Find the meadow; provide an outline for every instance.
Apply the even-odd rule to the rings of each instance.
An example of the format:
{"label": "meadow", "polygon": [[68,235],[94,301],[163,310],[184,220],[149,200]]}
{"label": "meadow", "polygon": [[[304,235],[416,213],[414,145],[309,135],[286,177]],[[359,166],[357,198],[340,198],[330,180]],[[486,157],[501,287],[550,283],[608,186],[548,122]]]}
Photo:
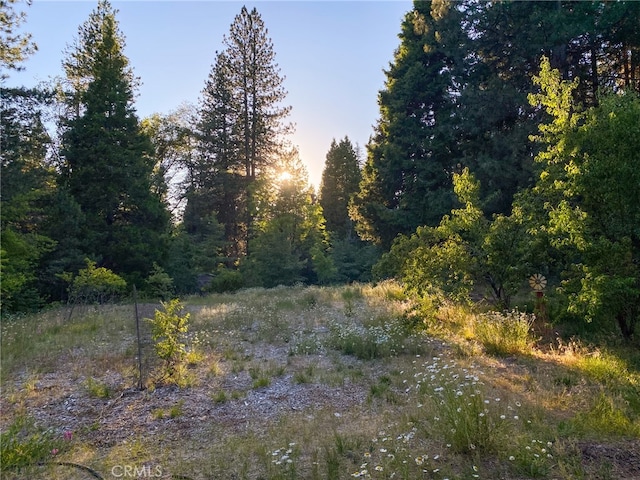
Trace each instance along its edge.
{"label": "meadow", "polygon": [[[184,340],[187,354],[175,380],[167,381],[148,347],[143,351],[145,371],[140,379],[134,306],[127,304],[54,309],[34,315],[2,318],[1,445],[3,479],[179,478],[184,479],[483,479],[640,479],[640,355],[636,346],[610,340],[597,346],[584,340],[564,337],[526,312],[487,313],[454,304],[443,305],[426,318],[416,318],[413,304],[395,283],[333,287],[281,287],[182,299],[190,318]],[[152,317],[160,305],[139,305],[139,317]]]}

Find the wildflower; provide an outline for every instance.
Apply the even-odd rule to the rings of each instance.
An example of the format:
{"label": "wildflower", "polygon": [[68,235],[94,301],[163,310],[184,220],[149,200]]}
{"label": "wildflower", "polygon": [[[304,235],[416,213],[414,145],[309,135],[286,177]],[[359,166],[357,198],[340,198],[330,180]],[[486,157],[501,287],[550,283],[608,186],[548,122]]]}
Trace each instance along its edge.
{"label": "wildflower", "polygon": [[73,436],[73,432],[71,431],[65,431],[63,435],[64,439],[68,441],[71,441]]}
{"label": "wildflower", "polygon": [[380,471],[381,473],[383,471],[383,467],[379,465],[378,464],[375,468],[376,471]]}
{"label": "wildflower", "polygon": [[367,452],[365,452],[364,455],[365,458],[369,458],[371,457],[371,453]]}
{"label": "wildflower", "polygon": [[519,418],[518,414],[517,416],[516,414],[514,417],[514,420],[518,420]]}
{"label": "wildflower", "polygon": [[383,448],[381,448],[380,451],[382,453],[386,453],[387,451],[387,449]]}
{"label": "wildflower", "polygon": [[56,455],[59,453],[59,450],[54,448],[54,449],[51,450],[51,455],[55,456]]}
{"label": "wildflower", "polygon": [[500,414],[500,419],[504,420],[505,418],[506,420],[506,415],[502,414],[501,416]]}
{"label": "wildflower", "polygon": [[420,456],[415,458],[415,463],[418,465],[422,465],[424,463],[424,459],[423,456]]}
{"label": "wildflower", "polygon": [[510,456],[509,459],[510,461],[514,461],[515,459],[515,457],[514,456]]}

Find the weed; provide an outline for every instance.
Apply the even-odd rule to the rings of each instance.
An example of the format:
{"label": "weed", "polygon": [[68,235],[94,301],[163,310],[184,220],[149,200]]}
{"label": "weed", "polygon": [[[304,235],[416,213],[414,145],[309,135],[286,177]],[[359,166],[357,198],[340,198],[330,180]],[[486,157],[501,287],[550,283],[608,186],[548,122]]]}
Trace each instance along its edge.
{"label": "weed", "polygon": [[38,427],[32,418],[23,415],[17,417],[0,435],[0,463],[4,471],[28,466],[49,460],[54,456],[61,454],[66,449],[68,442],[56,437],[53,431]]}
{"label": "weed", "polygon": [[105,383],[95,379],[92,377],[88,377],[85,383],[85,387],[88,393],[92,396],[97,398],[106,399],[111,396],[111,392],[109,386]]}
{"label": "weed", "polygon": [[215,403],[219,404],[224,403],[228,401],[228,397],[227,393],[223,390],[220,390],[213,395],[212,394],[212,399]]}
{"label": "weed", "polygon": [[257,389],[264,388],[270,386],[271,382],[270,378],[263,376],[256,378],[253,383],[252,386],[253,389]]}
{"label": "weed", "polygon": [[474,329],[476,336],[486,349],[487,353],[499,356],[506,356],[518,354],[525,354],[529,352],[533,343],[533,339],[530,332],[535,318],[531,315],[516,311],[502,313],[496,312],[492,312],[479,315],[476,321]]}
{"label": "weed", "polygon": [[172,406],[169,410],[169,417],[173,419],[179,417],[183,415],[183,410],[184,400],[179,400],[177,403]]}

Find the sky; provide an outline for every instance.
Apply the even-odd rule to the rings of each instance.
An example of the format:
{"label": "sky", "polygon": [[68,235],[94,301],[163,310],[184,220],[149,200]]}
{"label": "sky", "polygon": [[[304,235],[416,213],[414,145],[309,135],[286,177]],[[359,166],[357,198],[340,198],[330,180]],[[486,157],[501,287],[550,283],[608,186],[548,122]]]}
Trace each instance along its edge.
{"label": "sky", "polygon": [[[297,147],[308,170],[310,183],[319,185],[326,155],[333,139],[339,140],[348,136],[352,143],[359,146],[362,157],[379,115],[377,97],[385,82],[384,71],[389,65],[399,44],[398,36],[404,15],[413,7],[410,0],[360,1],[245,1],[115,1],[111,5],[118,10],[116,17],[126,40],[124,52],[141,83],[135,105],[140,120],[154,113],[168,114],[186,103],[197,105],[217,51],[223,50],[222,41],[243,5],[258,10],[272,40],[287,95],[286,104],[292,107],[290,118],[296,129],[290,140]],[[67,1],[33,0],[32,6],[24,8],[28,16],[21,29],[30,33],[39,50],[24,63],[25,71],[11,72],[6,86],[33,86],[50,78],[63,75],[62,62],[66,46],[73,43],[79,29],[97,5],[97,1]]]}

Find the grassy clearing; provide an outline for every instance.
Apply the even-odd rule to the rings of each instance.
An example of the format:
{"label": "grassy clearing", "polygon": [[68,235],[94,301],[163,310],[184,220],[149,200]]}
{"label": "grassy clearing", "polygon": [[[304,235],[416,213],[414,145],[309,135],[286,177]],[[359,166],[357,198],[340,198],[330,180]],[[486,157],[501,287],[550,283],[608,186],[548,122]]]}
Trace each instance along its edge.
{"label": "grassy clearing", "polygon": [[[109,478],[126,466],[157,478],[315,479],[386,478],[408,479],[535,478],[624,478],[635,473],[640,443],[640,360],[636,349],[621,346],[595,347],[573,340],[541,344],[532,331],[531,319],[516,313],[484,315],[450,304],[417,324],[409,315],[411,305],[397,286],[392,283],[331,288],[303,288],[251,289],[234,294],[192,298],[185,301],[190,317],[186,337],[185,386],[150,382],[146,391],[137,391],[135,327],[131,305],[76,311],[71,318],[62,310],[2,321],[2,478],[87,478],[80,469],[53,463],[79,463]],[[154,306],[141,306],[142,316],[153,317]]]}

